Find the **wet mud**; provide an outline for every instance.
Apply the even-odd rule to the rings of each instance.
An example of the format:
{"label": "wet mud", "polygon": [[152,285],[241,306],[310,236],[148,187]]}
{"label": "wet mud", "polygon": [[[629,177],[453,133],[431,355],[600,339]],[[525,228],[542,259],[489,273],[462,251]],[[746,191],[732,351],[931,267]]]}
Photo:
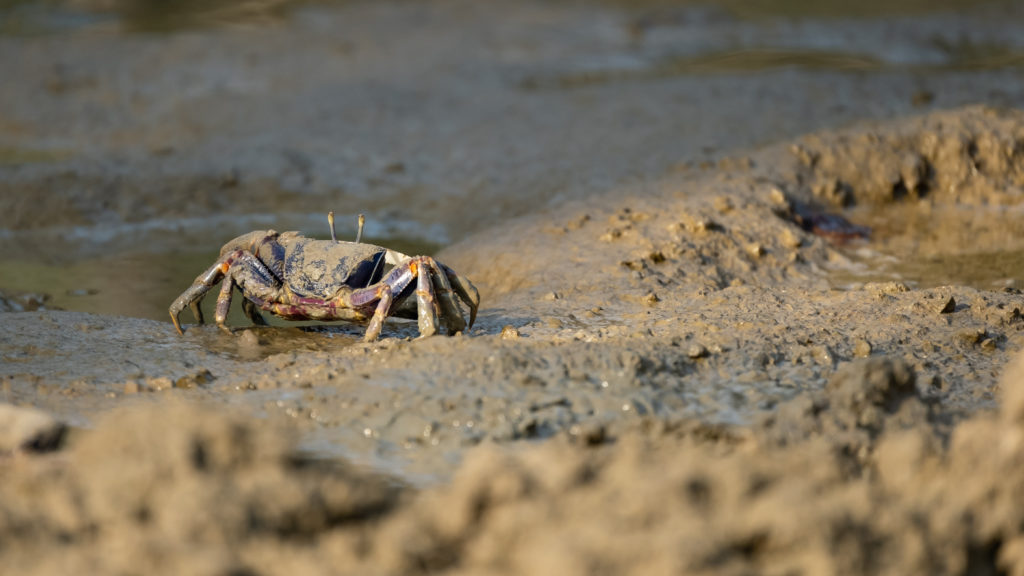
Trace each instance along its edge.
{"label": "wet mud", "polygon": [[[370,131],[356,110],[387,110],[406,121],[410,86],[433,85],[414,67],[393,71],[385,90],[375,66],[394,57],[373,39],[355,33],[339,46],[309,15],[265,31],[83,37],[81,54],[68,54],[51,38],[1,41],[34,58],[81,59],[63,75],[129,43],[128,64],[161,47],[168,64],[142,74],[173,74],[188,51],[211,45],[253,51],[226,69],[280,72],[275,45],[303,31],[312,37],[296,58],[336,49],[349,67],[325,85],[366,91],[341,108],[346,121],[311,131],[284,106],[279,127],[184,109],[204,121],[177,133],[144,112],[132,120],[113,113],[62,137],[70,156],[19,155],[0,167],[2,246],[10,263],[0,281],[0,562],[15,573],[280,574],[624,574],[992,574],[1024,571],[1021,444],[1024,433],[1024,269],[1019,264],[1024,247],[1024,116],[1013,104],[1024,90],[998,68],[971,71],[974,89],[964,89],[957,70],[933,66],[927,49],[908,67],[883,61],[869,76],[814,67],[669,73],[653,64],[658,49],[687,52],[673,31],[710,26],[770,44],[772,28],[710,9],[577,11],[567,6],[502,7],[513,18],[498,26],[465,6],[441,3],[419,8],[418,19],[480,34],[469,39],[495,50],[476,62],[434,35],[404,37],[452,88],[420,94],[428,107],[459,106],[458,87],[475,86],[475,102],[449,117],[448,146],[415,148],[438,131]],[[422,243],[423,250],[372,240],[405,252],[429,252],[477,284],[483,303],[472,331],[418,340],[416,322],[389,319],[378,342],[361,342],[364,327],[345,324],[252,326],[237,309],[229,319],[234,335],[191,323],[180,337],[167,320],[166,307],[215,257],[220,244],[243,231],[271,227],[327,236],[324,205],[345,200],[363,206],[384,233]],[[533,105],[550,113],[574,109],[586,144],[554,156],[564,142],[523,120]],[[361,6],[310,9],[327,19],[406,30],[411,12]],[[803,88],[815,83],[876,88],[879,100],[829,108]],[[55,145],[20,103],[0,137]],[[637,119],[636,111],[603,117],[640,88],[652,98],[640,111],[661,114],[628,130],[599,118]],[[746,93],[716,89],[758,87],[775,118],[744,122]],[[666,126],[659,106],[701,89],[711,122],[677,104]],[[267,141],[247,137],[263,131],[307,150],[279,166]],[[50,92],[56,107],[63,90],[118,94],[118,83],[96,78]],[[365,131],[358,147],[335,149],[326,128]],[[304,78],[287,96],[317,103],[324,85]],[[874,37],[886,24],[844,21],[830,26]],[[944,16],[918,17],[918,33],[946,29]],[[598,72],[581,55],[605,53],[636,58],[601,60]],[[911,95],[923,84],[936,91],[925,107]],[[108,135],[88,150],[74,142],[88,133]],[[455,5],[463,21],[433,20]],[[271,41],[259,48],[243,41],[247,32]],[[539,83],[586,73],[588,82]],[[242,168],[212,161],[215,147]],[[141,94],[138,108],[161,102],[160,95]],[[978,25],[967,20],[960,38],[967,43]],[[142,153],[139,141],[165,134]],[[99,160],[123,159],[121,172]]]}

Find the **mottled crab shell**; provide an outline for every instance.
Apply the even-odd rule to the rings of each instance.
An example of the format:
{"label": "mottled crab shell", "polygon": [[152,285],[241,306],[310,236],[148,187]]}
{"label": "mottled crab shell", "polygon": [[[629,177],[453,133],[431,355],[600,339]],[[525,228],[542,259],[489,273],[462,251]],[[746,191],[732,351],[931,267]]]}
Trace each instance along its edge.
{"label": "mottled crab shell", "polygon": [[379,281],[383,275],[386,249],[375,245],[362,243],[325,241],[311,241],[303,239],[303,241],[285,243],[284,268],[284,280],[292,292],[301,296],[327,299],[336,294],[340,286],[346,285],[354,289],[366,287]]}

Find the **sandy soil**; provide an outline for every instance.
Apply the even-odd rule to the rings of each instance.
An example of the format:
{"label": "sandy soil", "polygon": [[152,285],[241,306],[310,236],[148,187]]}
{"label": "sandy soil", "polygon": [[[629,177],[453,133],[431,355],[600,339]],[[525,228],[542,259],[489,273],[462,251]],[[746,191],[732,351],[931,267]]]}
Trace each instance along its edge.
{"label": "sandy soil", "polygon": [[[1016,75],[1002,69],[894,71],[885,60],[851,73],[796,67],[700,76],[695,57],[670,70],[652,54],[686,50],[672,30],[708,27],[768,45],[778,30],[707,9],[644,13],[527,5],[499,25],[460,4],[439,3],[412,10],[364,6],[318,9],[268,29],[145,35],[94,32],[69,38],[0,39],[31,61],[74,60],[64,71],[93,71],[31,105],[24,99],[45,80],[20,60],[0,60],[26,77],[26,88],[2,92],[11,112],[0,136],[22,148],[69,152],[1,165],[3,248],[58,263],[126,252],[145,238],[154,271],[180,242],[232,237],[238,226],[259,227],[282,205],[286,223],[307,224],[325,203],[349,199],[435,238],[459,239],[436,255],[477,283],[484,303],[474,329],[451,338],[415,339],[415,323],[389,322],[379,343],[361,343],[359,326],[253,327],[234,317],[235,335],[193,324],[179,337],[165,320],[51,309],[53,284],[18,293],[9,277],[0,282],[0,564],[14,573],[387,574],[429,573],[560,574],[1024,574],[1024,524],[1019,505],[1024,434],[1024,267],[1024,115],[1011,106],[1024,92]],[[243,75],[197,84],[240,92],[237,116],[226,115],[216,91],[164,117],[160,84],[188,71],[186,54],[214,47],[226,49],[198,61]],[[389,45],[370,32],[422,23],[479,33],[476,61],[445,34],[407,35]],[[893,25],[867,20],[783,29],[815,39],[815,26],[842,31],[856,53]],[[74,108],[134,92],[116,80],[137,65],[138,108],[85,116]],[[364,112],[391,110],[403,121],[420,117],[408,105],[460,109],[405,132]],[[338,49],[326,76],[287,75],[289,58],[313,60]],[[343,119],[305,108],[344,86],[363,96],[338,107]],[[584,55],[624,53],[646,62],[636,66],[588,68]],[[874,91],[878,99],[841,106],[810,89]],[[901,42],[951,29],[942,15],[925,18]],[[303,146],[304,169],[273,161],[288,146]],[[943,108],[910,114],[922,85]],[[773,115],[751,120],[746,98],[772,106]],[[363,131],[347,150],[330,145],[346,130]],[[685,92],[708,108],[666,107]],[[60,135],[48,110],[74,119]],[[282,50],[298,34],[311,37],[306,49]],[[981,26],[968,17],[958,30],[968,39]],[[96,65],[116,52],[123,66],[102,70]],[[252,88],[256,76],[290,90]],[[421,59],[382,71],[412,50]],[[346,35],[328,34],[324,23],[345,23]],[[279,103],[278,126],[261,111]],[[566,122],[545,137],[539,122]],[[445,127],[451,139],[426,147]]]}

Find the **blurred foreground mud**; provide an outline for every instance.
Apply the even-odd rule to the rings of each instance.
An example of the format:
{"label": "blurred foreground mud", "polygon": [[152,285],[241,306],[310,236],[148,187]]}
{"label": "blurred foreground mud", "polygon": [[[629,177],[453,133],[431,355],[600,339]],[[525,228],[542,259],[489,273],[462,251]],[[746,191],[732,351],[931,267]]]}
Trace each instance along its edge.
{"label": "blurred foreground mud", "polygon": [[1024,478],[1021,388],[1024,365],[1019,359],[1004,375],[1005,399],[999,412],[975,414],[951,431],[935,421],[935,405],[916,391],[912,368],[901,361],[870,359],[847,364],[832,377],[824,391],[782,404],[778,416],[748,430],[734,431],[686,421],[669,424],[645,418],[622,430],[611,444],[562,438],[510,451],[489,443],[471,450],[449,484],[418,491],[345,465],[311,461],[296,452],[284,432],[249,419],[176,403],[126,411],[104,418],[95,429],[75,435],[64,450],[51,456],[9,455],[0,472],[0,528],[4,566],[24,575],[86,570],[92,573],[311,574],[353,573],[624,574],[745,574],[754,571],[817,574],[1016,573],[1022,564],[1022,517],[1017,501]]}

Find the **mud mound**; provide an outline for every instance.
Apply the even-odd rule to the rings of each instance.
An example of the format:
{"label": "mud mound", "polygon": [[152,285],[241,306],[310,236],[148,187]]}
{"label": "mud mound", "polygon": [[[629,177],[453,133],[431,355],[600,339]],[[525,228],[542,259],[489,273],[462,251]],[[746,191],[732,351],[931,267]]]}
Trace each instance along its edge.
{"label": "mud mound", "polygon": [[952,113],[939,113],[906,121],[897,126],[877,127],[806,137],[791,148],[803,167],[800,179],[810,185],[816,196],[844,206],[856,203],[883,204],[906,197],[931,198],[938,202],[979,205],[990,204],[1015,204],[1024,200],[1024,114],[1015,110],[975,107]]}
{"label": "mud mound", "polygon": [[56,459],[20,459],[0,470],[0,552],[5,568],[19,574],[84,572],[95,573],[200,574],[261,573],[260,556],[272,548],[276,556],[287,558],[289,549],[300,549],[315,542],[316,535],[343,529],[385,512],[395,501],[399,489],[391,482],[360,473],[343,464],[335,465],[305,461],[295,454],[288,434],[277,427],[231,417],[216,411],[174,405],[125,411],[104,420],[97,429],[74,437],[66,455]]}
{"label": "mud mound", "polygon": [[[854,207],[851,216],[871,227],[872,248],[909,263],[901,267],[927,284],[941,283],[961,268],[964,281],[987,279],[993,284],[1019,285],[1020,253],[1024,248],[1024,220],[1019,217],[1024,196],[1024,114],[1017,110],[970,106],[964,109],[930,114],[897,122],[805,137],[791,147],[797,166],[779,182],[798,201],[831,208]],[[928,263],[933,261],[940,270],[930,271]]]}

